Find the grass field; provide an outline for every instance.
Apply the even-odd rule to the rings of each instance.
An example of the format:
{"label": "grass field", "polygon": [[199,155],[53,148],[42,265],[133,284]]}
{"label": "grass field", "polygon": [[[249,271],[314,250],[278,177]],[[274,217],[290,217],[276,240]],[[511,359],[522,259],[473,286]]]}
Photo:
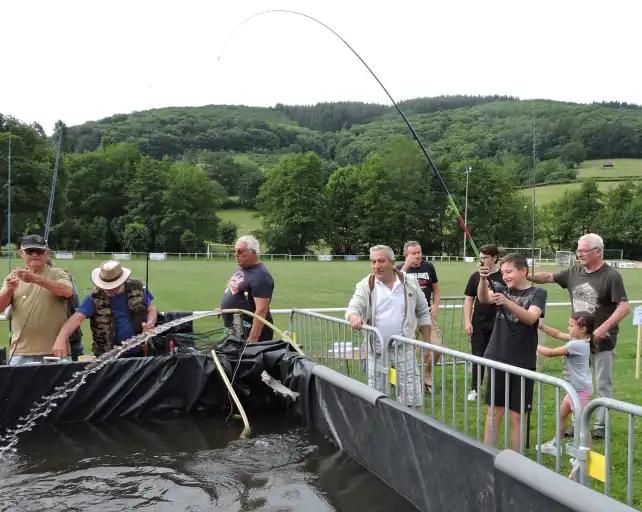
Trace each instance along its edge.
{"label": "grass field", "polygon": [[[355,282],[369,272],[369,265],[367,261],[351,262],[298,262],[267,260],[266,264],[274,277],[276,285],[272,308],[288,308],[341,307],[346,305],[353,292]],[[217,307],[225,285],[236,264],[232,260],[172,260],[163,262],[149,262],[149,286],[161,311],[178,311],[207,310]],[[635,339],[636,334],[629,315],[621,324],[614,375],[615,398],[642,405],[640,394],[642,385],[634,379]],[[461,296],[469,274],[474,271],[474,263],[436,263],[443,296]],[[626,466],[626,435],[624,418],[615,417],[613,421],[615,440],[613,450],[617,466],[613,478],[613,493],[622,499],[625,491],[623,487],[617,488],[616,482],[622,483]],[[99,260],[60,261],[60,265],[73,273],[81,291],[88,291],[90,287],[89,272],[99,264]],[[642,299],[642,269],[626,269],[621,271],[630,299]],[[546,323],[559,328],[565,328],[569,312],[569,307],[549,307],[546,316]],[[638,435],[639,444],[635,453],[637,497],[636,505],[641,506],[642,476],[642,438]],[[566,292],[557,286],[548,285],[548,303],[569,301]],[[127,263],[133,270],[136,277],[145,279],[145,261],[132,261]],[[551,360],[542,370],[556,376],[561,376],[561,360]],[[201,331],[221,326],[218,320],[205,319],[198,322],[196,328]],[[545,411],[548,425],[555,414],[554,402],[549,401]],[[288,319],[285,315],[275,316],[276,325],[287,330]],[[90,347],[89,322],[84,322],[84,346]],[[5,328],[4,345],[8,337],[5,322]],[[464,347],[453,346],[457,349],[467,348],[464,340]],[[541,270],[556,270],[550,266]],[[642,428],[637,424],[636,433]],[[545,435],[551,436],[550,428]],[[458,317],[455,323],[461,324]],[[599,442],[595,447],[600,450]]]}
{"label": "grass field", "polygon": [[[536,204],[543,205],[559,199],[565,194],[563,193],[581,189],[582,181],[593,178],[600,180],[612,180],[610,181],[598,181],[597,185],[600,191],[604,192],[624,182],[642,180],[642,159],[615,159],[611,160],[615,164],[613,168],[602,168],[603,163],[609,159],[600,159],[598,160],[588,160],[579,165],[577,175],[577,179],[574,183],[557,184],[542,186],[536,188]],[[527,188],[522,191],[530,197],[530,192]]]}
{"label": "grass field", "polygon": [[256,213],[255,211],[239,208],[232,209],[219,210],[216,215],[223,221],[231,221],[237,224],[239,236],[243,234],[248,234],[260,228],[260,218],[256,217]]}
{"label": "grass field", "polygon": [[588,160],[579,165],[578,169],[577,178],[581,180],[589,178],[614,178],[635,177],[642,180],[642,159],[613,159],[614,167],[610,168],[603,168],[602,165],[608,159],[601,159],[599,160]]}
{"label": "grass field", "polygon": [[[536,198],[535,200],[537,205],[543,205],[561,199],[566,192],[576,191],[580,189],[582,185],[581,181],[572,183],[548,185],[546,186],[536,187]],[[598,188],[601,192],[605,192],[625,182],[621,181],[603,181],[597,183]],[[531,197],[531,193],[530,189],[524,189],[521,191],[529,197]]]}

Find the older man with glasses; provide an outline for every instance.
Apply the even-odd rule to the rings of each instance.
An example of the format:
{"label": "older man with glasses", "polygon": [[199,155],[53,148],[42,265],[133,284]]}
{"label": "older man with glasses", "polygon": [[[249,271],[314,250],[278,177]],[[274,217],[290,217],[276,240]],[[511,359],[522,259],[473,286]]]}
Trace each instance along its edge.
{"label": "older man with glasses", "polygon": [[[618,271],[606,264],[603,259],[604,245],[602,238],[598,234],[590,233],[582,236],[578,241],[576,255],[580,265],[556,273],[544,272],[535,274],[529,279],[536,283],[555,283],[569,290],[573,312],[586,311],[595,315],[596,327],[594,334],[598,342],[597,352],[592,357],[592,367],[594,371],[599,396],[611,398],[613,394],[612,383],[612,376],[619,322],[630,312],[628,301],[622,278]],[[600,439],[604,437],[605,413],[604,408],[599,408],[596,414],[593,437]]]}
{"label": "older man with glasses", "polygon": [[67,319],[67,305],[66,300],[72,297],[73,291],[69,276],[64,270],[46,265],[50,259],[49,248],[45,239],[38,235],[26,235],[21,242],[20,254],[25,268],[16,268],[5,277],[0,294],[0,309],[3,310],[11,305],[11,320],[12,336],[8,364],[17,366],[35,362],[43,362],[44,356],[53,354],[53,346],[58,332]]}
{"label": "older man with glasses", "polygon": [[[223,294],[220,305],[221,309],[241,309],[252,312],[268,321],[273,322],[269,307],[274,289],[274,282],[272,276],[260,260],[260,249],[259,242],[252,236],[242,236],[237,241],[234,248],[235,257],[238,267],[228,281]],[[243,337],[251,342],[271,340],[274,332],[259,319],[245,315],[243,319]],[[224,314],[223,319],[226,327],[231,328],[233,323],[233,314]]]}

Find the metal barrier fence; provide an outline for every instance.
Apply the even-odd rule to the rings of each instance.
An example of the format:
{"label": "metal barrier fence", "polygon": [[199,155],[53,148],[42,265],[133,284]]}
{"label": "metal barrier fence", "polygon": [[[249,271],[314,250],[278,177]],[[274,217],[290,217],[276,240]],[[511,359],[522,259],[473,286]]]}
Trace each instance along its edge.
{"label": "metal barrier fence", "polygon": [[[627,504],[632,506],[634,497],[634,474],[635,422],[635,417],[642,417],[642,407],[622,401],[600,397],[590,401],[582,412],[581,423],[580,452],[584,453],[587,458],[591,448],[591,414],[601,407],[605,409],[604,467],[604,492],[608,497],[611,493],[612,473],[612,452],[613,448],[611,438],[611,410],[627,414],[627,440],[626,457],[627,461],[626,484],[626,496]],[[581,473],[581,482],[587,486],[589,472]],[[601,466],[600,462],[595,463]]]}
{"label": "metal barrier fence", "polygon": [[381,353],[385,343],[377,328],[366,325],[359,331],[354,331],[346,320],[314,312],[294,309],[289,311],[289,333],[309,358],[387,393],[388,389],[387,368],[381,359],[374,364],[377,359],[373,354]]}
{"label": "metal barrier fence", "polygon": [[[485,421],[484,437],[494,445],[502,427],[500,418],[493,415],[500,413],[496,409],[507,403],[519,402],[519,409],[503,416],[503,448],[510,447],[523,454],[534,456],[538,463],[542,463],[542,452],[537,448],[530,447],[531,414],[535,414],[536,419],[535,442],[538,448],[549,434],[555,441],[555,471],[560,473],[563,467],[561,463],[563,451],[561,441],[563,433],[558,412],[561,404],[561,391],[569,397],[574,415],[574,437],[569,444],[575,448],[579,447],[579,421],[581,410],[581,403],[577,392],[570,383],[559,378],[499,362],[456,351],[449,348],[399,336],[392,336],[388,342],[388,363],[390,368],[396,368],[400,361],[406,366],[410,358],[414,357],[420,372],[405,372],[411,382],[399,382],[398,374],[390,396],[399,399],[398,393],[405,386],[417,387],[414,381],[418,375],[425,376],[427,354],[434,373],[439,371],[439,378],[433,375],[432,392],[424,403],[423,412],[457,430],[481,440],[482,436],[481,420],[483,407],[486,403],[481,396],[481,368],[487,369],[490,404],[489,416]],[[477,380],[475,388],[479,390],[473,404],[474,428],[471,434],[471,418],[468,395],[473,386],[469,378],[469,372],[473,366],[477,367]],[[435,354],[441,354],[444,364],[440,367],[434,364]],[[528,386],[533,386],[532,405],[528,406]],[[511,390],[511,386],[519,386],[519,401],[514,398],[515,389]],[[585,462],[579,458],[580,473],[584,471]],[[550,396],[554,396],[554,409],[552,410]],[[554,417],[554,430],[549,422]],[[495,393],[503,389],[503,394]]]}
{"label": "metal barrier fence", "polygon": [[[579,446],[579,420],[580,402],[577,393],[568,382],[561,379],[474,356],[448,347],[453,342],[448,333],[457,333],[458,329],[448,329],[448,322],[444,331],[444,347],[405,338],[396,338],[392,348],[369,360],[363,332],[352,330],[344,319],[306,310],[289,310],[290,319],[289,330],[308,357],[363,382],[367,382],[368,368],[375,360],[377,380],[373,387],[397,399],[400,386],[390,387],[390,368],[394,368],[392,380],[408,377],[407,389],[403,390],[404,402],[415,406],[415,394],[423,389],[423,378],[425,370],[425,354],[429,353],[433,376],[433,391],[428,400],[422,408],[425,413],[480,441],[483,437],[482,412],[485,405],[479,392],[474,404],[470,405],[467,398],[471,383],[468,374],[474,364],[477,368],[477,389],[481,389],[481,367],[488,368],[488,380],[492,394],[502,378],[507,397],[511,387],[506,385],[510,373],[520,378],[520,402],[524,402],[527,380],[534,380],[536,393],[532,409],[536,419],[535,443],[541,445],[547,435],[556,439],[555,470],[561,473],[563,451],[561,442],[562,432],[558,412],[562,401],[561,390],[569,395],[575,415],[574,420],[576,436],[572,441],[573,446]],[[530,446],[530,414],[519,414],[519,451],[526,454],[527,448],[538,463],[542,463],[542,453]],[[509,445],[509,414],[504,419],[504,448]],[[374,333],[381,340],[380,334],[370,326],[363,326],[366,332]],[[437,353],[443,356],[440,364],[434,364]],[[450,308],[461,317],[461,306]],[[338,307],[328,312],[343,311]],[[500,433],[493,428],[493,437]],[[413,360],[417,368],[410,367]]]}

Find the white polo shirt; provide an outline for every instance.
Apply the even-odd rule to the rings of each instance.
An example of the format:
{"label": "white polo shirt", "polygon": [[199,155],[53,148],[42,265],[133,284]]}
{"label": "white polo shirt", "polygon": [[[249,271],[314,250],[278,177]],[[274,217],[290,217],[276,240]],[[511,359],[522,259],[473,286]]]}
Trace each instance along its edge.
{"label": "white polo shirt", "polygon": [[377,279],[375,279],[375,292],[374,325],[380,332],[385,342],[390,336],[403,334],[404,304],[404,287],[397,275],[392,289]]}

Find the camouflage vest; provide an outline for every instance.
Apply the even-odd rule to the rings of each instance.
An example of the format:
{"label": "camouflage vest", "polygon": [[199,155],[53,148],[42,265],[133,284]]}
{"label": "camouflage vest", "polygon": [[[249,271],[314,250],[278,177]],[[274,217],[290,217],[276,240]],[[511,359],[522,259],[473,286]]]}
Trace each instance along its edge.
{"label": "camouflage vest", "polygon": [[[93,340],[92,348],[95,355],[99,356],[113,348],[115,336],[115,324],[112,312],[109,298],[105,292],[101,289],[96,289],[92,294],[92,299],[94,304],[95,312],[90,321]],[[136,334],[142,333],[142,323],[146,321],[147,313],[145,303],[145,290],[142,282],[135,279],[129,279],[124,283],[130,320]]]}

